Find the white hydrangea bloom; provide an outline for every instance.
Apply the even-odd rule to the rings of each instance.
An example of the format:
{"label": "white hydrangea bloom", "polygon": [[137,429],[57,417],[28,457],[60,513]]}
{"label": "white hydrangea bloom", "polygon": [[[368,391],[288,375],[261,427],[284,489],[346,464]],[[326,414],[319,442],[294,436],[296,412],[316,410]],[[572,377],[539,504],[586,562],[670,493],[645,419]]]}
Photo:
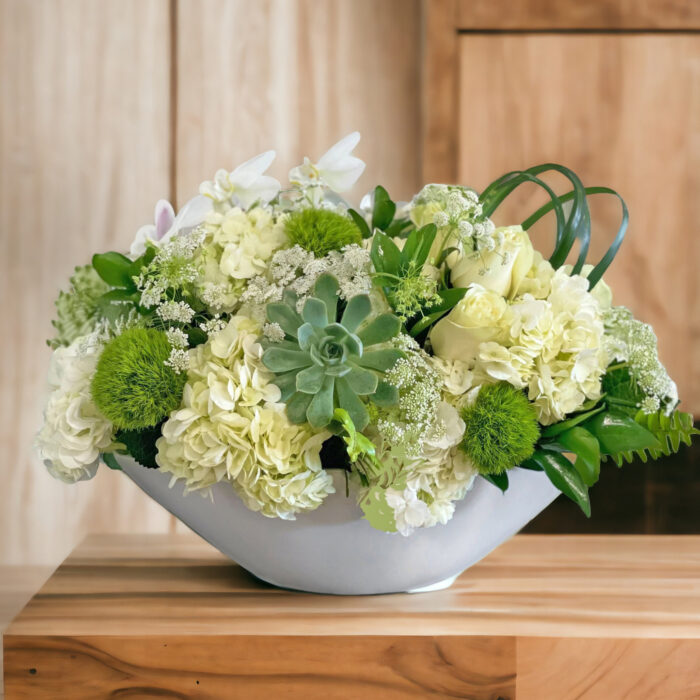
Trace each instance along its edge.
{"label": "white hydrangea bloom", "polygon": [[562,420],[566,415],[575,411],[588,399],[600,397],[601,382],[608,360],[604,345],[603,311],[597,298],[588,291],[587,279],[578,275],[570,275],[563,269],[553,271],[550,264],[537,259],[534,267],[543,274],[539,284],[535,283],[537,273],[529,278],[532,283],[525,286],[537,293],[527,292],[515,298],[502,318],[500,335],[480,345],[474,368],[477,383],[499,381],[507,381],[515,386],[526,388],[530,399],[537,409],[539,422],[546,425]]}
{"label": "white hydrangea bloom", "polygon": [[258,207],[246,212],[236,206],[223,213],[213,211],[206,219],[201,229],[206,236],[198,254],[199,276],[196,282],[198,293],[214,313],[229,312],[234,309],[249,280],[266,272],[273,254],[288,244],[283,221],[276,221],[268,210]]}
{"label": "white hydrangea bloom", "polygon": [[248,507],[270,517],[293,519],[296,513],[315,509],[333,489],[331,476],[321,468],[320,449],[329,432],[314,432],[308,424],[294,425],[287,418],[278,387],[271,383],[272,375],[261,363],[262,348],[257,342],[262,327],[251,319],[238,315],[206,343],[191,350],[188,378],[180,408],[172,413],[162,428],[163,435],[157,442],[157,461],[161,469],[172,474],[174,479],[183,479],[188,490],[205,489],[220,481],[229,481]]}
{"label": "white hydrangea bloom", "polygon": [[423,442],[421,454],[409,456],[400,444],[387,442],[377,435],[373,437],[378,446],[378,458],[396,473],[400,472],[406,475],[406,487],[401,491],[387,488],[386,497],[387,503],[393,510],[398,532],[407,537],[418,527],[430,527],[448,522],[454,513],[455,502],[462,499],[473,484],[478,472],[458,446],[464,434],[465,425],[456,409],[446,401],[442,401],[438,408],[438,422],[441,428]]}
{"label": "white hydrangea bloom", "polygon": [[98,469],[100,452],[108,451],[113,442],[114,429],[111,423],[101,414],[92,400],[90,386],[102,346],[96,338],[89,336],[76,339],[70,346],[57,348],[52,356],[49,373],[49,384],[51,391],[44,414],[45,422],[36,439],[35,444],[43,461],[51,475],[67,483],[71,483],[92,478]]}

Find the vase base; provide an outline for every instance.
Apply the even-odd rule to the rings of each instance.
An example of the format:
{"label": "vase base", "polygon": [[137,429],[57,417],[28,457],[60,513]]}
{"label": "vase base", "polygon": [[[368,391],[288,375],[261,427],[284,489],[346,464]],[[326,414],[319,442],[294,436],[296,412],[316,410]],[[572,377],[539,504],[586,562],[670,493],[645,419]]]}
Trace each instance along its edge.
{"label": "vase base", "polygon": [[413,594],[416,593],[421,593],[437,591],[446,589],[452,586],[457,579],[458,575],[454,575],[456,576],[449,577],[438,582],[430,585],[418,588],[411,589],[405,592]]}

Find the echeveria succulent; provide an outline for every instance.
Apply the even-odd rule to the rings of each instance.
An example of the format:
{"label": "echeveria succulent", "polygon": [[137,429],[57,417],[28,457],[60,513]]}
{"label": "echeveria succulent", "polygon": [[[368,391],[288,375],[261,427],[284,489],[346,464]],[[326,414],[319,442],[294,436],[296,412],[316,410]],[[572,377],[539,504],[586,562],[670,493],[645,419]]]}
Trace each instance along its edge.
{"label": "echeveria succulent", "polygon": [[393,314],[383,313],[370,320],[372,310],[368,295],[358,295],[349,299],[338,322],[338,282],[332,275],[324,274],[316,282],[312,295],[305,301],[301,314],[297,312],[297,295],[289,290],[285,292],[282,302],[267,304],[267,315],[270,322],[278,324],[286,334],[283,341],[268,344],[262,358],[264,365],[276,375],[274,381],[281,390],[289,419],[296,424],[307,421],[316,428],[326,427],[332,421],[335,407],[345,409],[359,431],[369,423],[368,413],[360,396],[366,396],[379,405],[391,405],[399,399],[396,388],[381,379],[382,374],[391,368],[403,354],[399,349],[390,347],[367,350],[372,346],[390,341],[400,331],[401,323]]}

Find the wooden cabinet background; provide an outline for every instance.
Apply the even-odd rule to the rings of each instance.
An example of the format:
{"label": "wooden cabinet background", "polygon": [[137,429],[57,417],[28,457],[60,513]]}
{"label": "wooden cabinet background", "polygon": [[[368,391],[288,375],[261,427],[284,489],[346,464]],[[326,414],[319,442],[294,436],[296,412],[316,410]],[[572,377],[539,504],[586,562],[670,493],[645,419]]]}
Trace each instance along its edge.
{"label": "wooden cabinet background", "polygon": [[[0,373],[0,563],[57,563],[86,532],[159,532],[182,527],[120,475],[103,468],[94,481],[68,487],[50,479],[30,446],[40,422],[49,352],[42,341],[51,334],[52,301],[74,265],[86,262],[91,251],[127,248],[138,226],[151,220],[154,201],[163,196],[182,204],[218,167],[229,167],[271,146],[279,151],[274,173],[281,178],[304,155],[317,156],[335,140],[355,128],[364,133],[359,152],[369,166],[352,198],[381,181],[396,198],[409,198],[423,181],[461,181],[479,188],[503,171],[549,159],[572,165],[588,183],[613,185],[628,199],[632,212],[630,235],[609,277],[620,299],[657,326],[664,356],[689,406],[700,412],[699,313],[697,303],[698,44],[697,4],[689,0],[598,0],[594,2],[517,0],[189,0],[0,0],[0,296],[5,316]],[[625,525],[630,530],[665,529],[646,511]],[[617,214],[603,204],[597,214],[604,230]],[[533,204],[527,193],[511,206],[529,212]]]}

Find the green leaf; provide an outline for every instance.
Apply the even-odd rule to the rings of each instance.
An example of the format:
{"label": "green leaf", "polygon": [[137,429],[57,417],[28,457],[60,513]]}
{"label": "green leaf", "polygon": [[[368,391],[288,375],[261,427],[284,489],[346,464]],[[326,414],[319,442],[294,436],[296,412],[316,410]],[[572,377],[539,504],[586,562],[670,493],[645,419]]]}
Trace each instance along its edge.
{"label": "green leaf", "polygon": [[543,429],[541,433],[542,438],[549,438],[554,437],[562,433],[571,428],[584,422],[589,418],[604,410],[606,406],[602,405],[592,409],[578,414],[564,421],[550,425]]}
{"label": "green leaf", "polygon": [[587,429],[577,426],[569,429],[558,435],[555,445],[559,446],[565,451],[574,453],[577,457],[574,466],[587,486],[591,486],[598,481],[600,470],[600,447],[597,439]]}
{"label": "green leaf", "polygon": [[132,278],[131,269],[132,261],[127,257],[116,251],[93,255],[92,264],[100,277],[108,284],[113,287],[122,287],[136,291],[136,286]]}
{"label": "green leaf", "polygon": [[401,265],[402,269],[406,269],[412,261],[417,269],[421,269],[426,261],[438,230],[434,224],[429,224],[417,230],[415,230],[409,235],[401,252]]}
{"label": "green leaf", "polygon": [[417,321],[410,329],[409,332],[412,337],[416,337],[436,322],[453,308],[465,296],[467,288],[451,288],[438,291],[438,295],[442,300],[441,302],[431,306],[426,309],[428,313]]}
{"label": "green leaf", "polygon": [[326,304],[320,299],[313,297],[309,297],[304,304],[302,312],[302,319],[316,328],[322,329],[329,325],[328,313]]}
{"label": "green leaf", "polygon": [[368,295],[362,294],[351,298],[348,302],[342,317],[341,324],[348,332],[353,333],[371,312],[371,303]]}
{"label": "green leaf", "polygon": [[101,456],[102,462],[108,467],[113,470],[121,471],[121,468],[116,459],[113,453],[102,453]]}
{"label": "green leaf", "polygon": [[348,212],[351,217],[358,228],[360,229],[363,239],[367,239],[371,237],[372,233],[364,217],[355,210],[353,209],[349,209]]}
{"label": "green leaf", "polygon": [[585,422],[583,426],[598,440],[602,454],[614,456],[621,453],[652,448],[660,448],[661,444],[653,434],[629,416],[620,413],[606,412],[597,414]]}
{"label": "green leaf", "polygon": [[357,334],[365,347],[389,341],[397,335],[401,328],[401,322],[396,316],[390,313],[385,313],[378,316],[371,322],[363,328]]}
{"label": "green leaf", "polygon": [[371,397],[372,401],[379,406],[391,406],[398,403],[399,395],[398,389],[394,386],[384,381],[379,381],[376,391]]}
{"label": "green leaf", "polygon": [[363,367],[380,371],[387,371],[392,368],[397,361],[404,356],[402,351],[394,348],[383,349],[365,352],[362,357],[357,360],[357,364]]}
{"label": "green leaf", "polygon": [[307,367],[312,364],[312,360],[307,352],[290,350],[272,346],[263,352],[262,361],[267,368],[276,373],[283,373],[288,371]]}
{"label": "green leaf", "polygon": [[296,392],[291,397],[286,404],[287,415],[290,421],[295,424],[301,424],[307,421],[307,412],[314,395],[300,392]]}
{"label": "green leaf", "polygon": [[387,273],[398,276],[400,272],[401,258],[401,252],[394,242],[385,234],[378,230],[374,235],[370,252],[370,256],[375,268],[378,273]]}
{"label": "green leaf", "polygon": [[378,385],[378,378],[375,372],[353,365],[351,371],[343,376],[352,391],[358,395],[370,395],[375,393]]}
{"label": "green leaf", "polygon": [[292,308],[287,303],[269,303],[266,307],[267,318],[270,322],[279,324],[285,333],[291,337],[295,337],[298,329],[302,325],[303,321],[302,317]]}
{"label": "green leaf", "polygon": [[324,368],[315,364],[300,371],[296,375],[296,389],[301,392],[308,394],[314,394],[321,390],[325,374]]}
{"label": "green leaf", "polygon": [[392,223],[396,209],[396,206],[389,196],[387,191],[381,186],[376,186],[374,194],[374,208],[372,218],[372,225],[373,229],[379,229],[383,232]]}
{"label": "green leaf", "polygon": [[542,468],[554,486],[579,506],[588,518],[591,513],[588,488],[577,470],[563,455],[557,452],[541,450],[537,450],[526,463],[532,462]]}
{"label": "green leaf", "polygon": [[327,316],[330,323],[336,320],[338,297],[339,285],[337,279],[331,274],[323,273],[317,280],[314,286],[314,296],[321,300],[326,305],[327,311]]}
{"label": "green leaf", "polygon": [[345,377],[339,377],[335,383],[336,392],[339,406],[347,411],[358,431],[364,430],[369,422],[369,416],[364,404],[357,396],[350,386]]}
{"label": "green leaf", "polygon": [[322,387],[320,391],[314,395],[307,409],[307,418],[312,427],[317,428],[322,428],[328,425],[332,421],[334,408],[333,399],[335,380],[333,376],[326,375],[324,379]]}
{"label": "green leaf", "polygon": [[[289,372],[275,375],[272,381],[281,390],[281,401],[286,403],[296,393],[296,378],[299,370],[294,370]],[[304,409],[304,415],[305,417],[306,406]]]}
{"label": "green leaf", "polygon": [[484,479],[500,489],[503,493],[508,489],[509,483],[508,476],[506,472],[500,474],[494,474],[490,475],[486,474],[482,475]]}
{"label": "green leaf", "polygon": [[635,421],[654,435],[661,445],[659,448],[651,448],[621,453],[612,457],[619,467],[625,461],[630,462],[636,457],[647,463],[648,458],[657,459],[662,456],[668,456],[676,452],[680,449],[681,444],[691,445],[692,436],[700,434],[693,424],[692,414],[676,411],[667,416],[663,411],[646,415],[641,409],[635,416]]}
{"label": "green leaf", "polygon": [[208,340],[208,334],[200,328],[194,327],[188,327],[185,331],[188,339],[188,343],[191,348],[196,347],[204,343]]}

